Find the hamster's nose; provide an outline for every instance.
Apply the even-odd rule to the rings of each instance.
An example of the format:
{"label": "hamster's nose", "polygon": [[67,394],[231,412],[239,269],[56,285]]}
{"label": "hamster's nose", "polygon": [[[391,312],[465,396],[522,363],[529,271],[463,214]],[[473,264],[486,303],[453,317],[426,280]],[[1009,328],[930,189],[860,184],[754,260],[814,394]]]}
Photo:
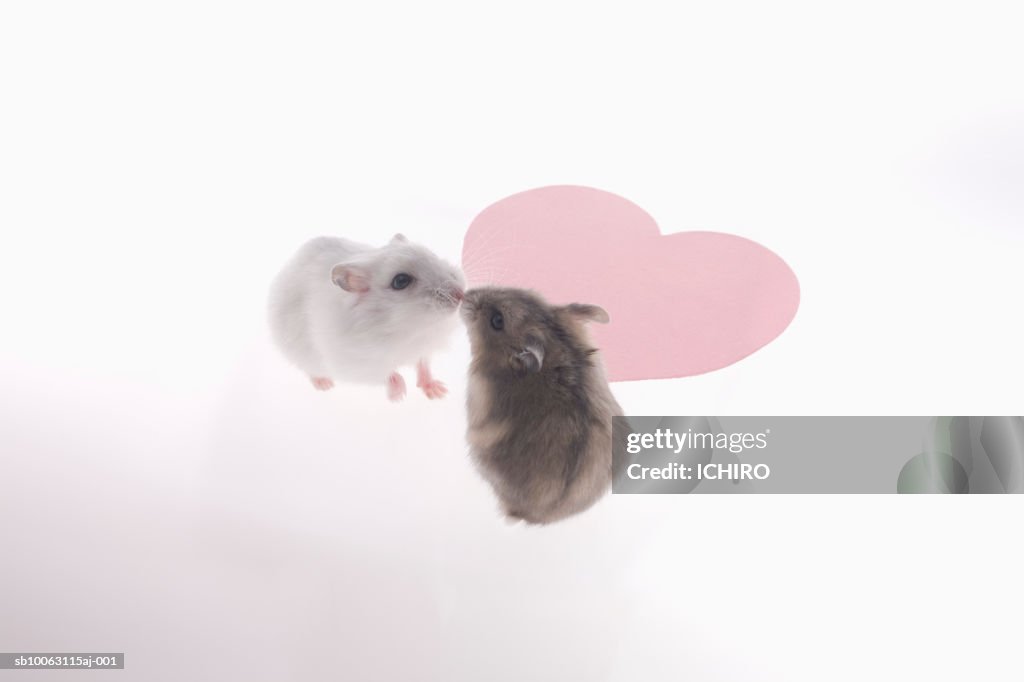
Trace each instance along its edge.
{"label": "hamster's nose", "polygon": [[465,292],[460,288],[456,287],[451,290],[451,296],[457,303],[461,303],[465,297]]}

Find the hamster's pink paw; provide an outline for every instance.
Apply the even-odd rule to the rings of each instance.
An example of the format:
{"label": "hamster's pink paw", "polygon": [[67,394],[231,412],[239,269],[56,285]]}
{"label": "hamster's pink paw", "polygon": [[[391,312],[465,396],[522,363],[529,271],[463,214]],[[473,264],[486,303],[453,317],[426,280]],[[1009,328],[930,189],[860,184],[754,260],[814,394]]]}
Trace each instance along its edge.
{"label": "hamster's pink paw", "polygon": [[406,396],[406,385],[404,379],[398,372],[390,374],[387,380],[387,398],[393,402],[399,402]]}
{"label": "hamster's pink paw", "polygon": [[331,389],[334,385],[333,381],[329,378],[323,377],[310,377],[311,383],[317,390],[324,391]]}
{"label": "hamster's pink paw", "polygon": [[448,390],[444,383],[435,379],[431,379],[430,381],[424,382],[418,382],[417,385],[421,389],[428,399],[435,399],[442,398],[447,394]]}
{"label": "hamster's pink paw", "polygon": [[428,361],[424,359],[419,361],[417,365],[417,387],[421,388],[428,399],[436,399],[444,397],[447,393],[447,388],[444,383],[433,378],[430,372]]}

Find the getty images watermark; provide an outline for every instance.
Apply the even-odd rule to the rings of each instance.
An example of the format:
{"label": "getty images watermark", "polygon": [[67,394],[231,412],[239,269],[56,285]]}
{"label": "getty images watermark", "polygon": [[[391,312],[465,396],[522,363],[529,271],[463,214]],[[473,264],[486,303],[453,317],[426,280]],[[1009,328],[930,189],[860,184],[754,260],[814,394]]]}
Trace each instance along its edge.
{"label": "getty images watermark", "polygon": [[800,416],[773,417],[737,416],[727,417],[633,416],[613,418],[613,494],[747,493],[1024,493],[1024,418],[1017,416],[973,416],[951,417],[903,416],[884,417]]}
{"label": "getty images watermark", "polygon": [[[626,434],[626,453],[633,456],[652,451],[670,453],[678,460],[665,462],[658,458],[635,458],[624,466],[624,475],[630,481],[658,480],[766,480],[770,475],[770,468],[767,464],[736,461],[728,462],[700,461],[704,458],[693,457],[695,453],[713,453],[716,449],[737,455],[751,449],[767,449],[770,428],[758,433],[741,432],[731,433],[711,431],[696,431],[690,426],[684,431],[675,431],[669,428],[657,428],[651,432],[631,431]],[[645,463],[640,459],[658,460],[655,464]]]}

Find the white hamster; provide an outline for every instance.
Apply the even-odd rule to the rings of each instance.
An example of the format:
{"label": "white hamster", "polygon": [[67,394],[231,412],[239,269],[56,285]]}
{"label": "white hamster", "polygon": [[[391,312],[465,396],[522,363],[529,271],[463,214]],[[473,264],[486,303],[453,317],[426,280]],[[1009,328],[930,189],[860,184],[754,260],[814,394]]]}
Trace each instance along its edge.
{"label": "white hamster", "polygon": [[430,376],[429,356],[443,346],[457,325],[456,311],[464,296],[465,282],[459,269],[398,233],[387,245],[377,248],[336,237],[317,237],[303,245],[272,283],[269,304],[269,320],[274,340],[287,358],[307,374],[316,388],[325,391],[333,386],[334,380],[363,383],[385,383],[390,400],[400,401],[406,393],[405,382],[397,367],[417,364],[417,385],[431,400],[447,394],[444,384]]}

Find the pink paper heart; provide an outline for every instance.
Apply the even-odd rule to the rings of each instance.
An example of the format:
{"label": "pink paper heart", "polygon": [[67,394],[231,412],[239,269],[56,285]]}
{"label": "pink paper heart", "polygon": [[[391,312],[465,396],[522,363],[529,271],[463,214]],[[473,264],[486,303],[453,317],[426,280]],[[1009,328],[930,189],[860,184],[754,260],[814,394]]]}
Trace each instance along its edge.
{"label": "pink paper heart", "polygon": [[490,205],[472,221],[464,241],[463,266],[470,284],[521,287],[537,290],[553,303],[586,302],[603,306],[611,316],[610,325],[591,324],[592,340],[601,349],[610,381],[669,378],[694,375],[722,368],[747,356],[777,337],[791,322],[799,305],[799,285],[794,273],[780,257],[755,242],[735,235],[701,231],[662,235],[654,219],[636,204],[612,193],[581,186],[549,186],[515,194]]}

